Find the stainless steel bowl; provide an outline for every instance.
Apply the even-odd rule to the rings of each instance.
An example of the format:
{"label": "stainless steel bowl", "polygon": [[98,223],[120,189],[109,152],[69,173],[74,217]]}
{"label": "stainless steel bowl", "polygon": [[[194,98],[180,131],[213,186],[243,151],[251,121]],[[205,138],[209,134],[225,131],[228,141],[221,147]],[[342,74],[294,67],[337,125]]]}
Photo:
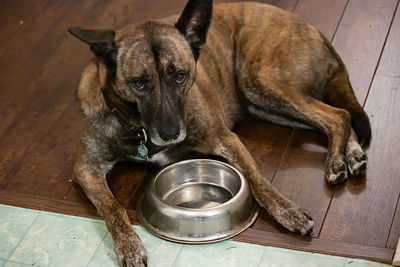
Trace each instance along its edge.
{"label": "stainless steel bowl", "polygon": [[142,225],[156,235],[168,240],[185,243],[206,243],[220,241],[231,237],[247,229],[255,220],[258,214],[258,208],[251,194],[248,183],[240,172],[233,167],[220,161],[205,159],[197,159],[178,162],[163,169],[154,177],[145,193],[141,197],[137,206],[137,216]]}

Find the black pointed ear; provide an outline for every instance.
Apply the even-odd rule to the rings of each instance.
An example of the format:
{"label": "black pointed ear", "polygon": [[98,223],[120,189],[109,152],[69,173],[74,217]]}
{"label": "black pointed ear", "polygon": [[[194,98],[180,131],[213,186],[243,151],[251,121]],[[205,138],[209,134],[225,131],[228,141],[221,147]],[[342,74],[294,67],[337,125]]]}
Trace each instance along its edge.
{"label": "black pointed ear", "polygon": [[178,30],[183,34],[190,44],[195,58],[197,60],[200,50],[201,46],[205,43],[208,30],[211,22],[212,12],[212,0],[189,0],[184,9],[178,21],[175,25]]}
{"label": "black pointed ear", "polygon": [[96,56],[99,60],[103,62],[107,67],[113,67],[115,63],[116,46],[114,41],[115,33],[113,30],[95,30],[83,29],[78,27],[68,28],[68,32],[82,41],[89,45],[91,50]]}

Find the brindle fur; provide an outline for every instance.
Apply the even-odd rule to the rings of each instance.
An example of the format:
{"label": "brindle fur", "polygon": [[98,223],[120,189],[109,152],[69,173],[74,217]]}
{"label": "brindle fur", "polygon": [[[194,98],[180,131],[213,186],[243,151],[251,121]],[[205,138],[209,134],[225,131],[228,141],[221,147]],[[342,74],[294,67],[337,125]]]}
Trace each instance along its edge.
{"label": "brindle fur", "polygon": [[[116,255],[121,266],[146,266],[146,253],[138,237],[132,230],[128,216],[109,189],[105,177],[115,163],[121,160],[131,160],[143,162],[136,158],[137,144],[125,139],[129,134],[111,113],[104,101],[102,90],[113,90],[126,104],[122,109],[129,113],[130,122],[136,126],[145,128],[149,135],[149,162],[162,166],[186,158],[193,153],[221,156],[242,172],[249,182],[255,199],[278,222],[291,231],[306,235],[313,230],[313,221],[309,212],[281,195],[259,172],[251,155],[232,130],[236,123],[247,116],[256,116],[279,123],[310,128],[321,131],[327,135],[329,143],[326,171],[327,182],[336,184],[346,179],[349,170],[351,174],[360,174],[366,167],[366,156],[359,143],[368,144],[370,137],[369,121],[355,97],[344,65],[335,51],[318,30],[295,15],[265,4],[255,3],[234,3],[215,5],[210,27],[212,1],[190,0],[176,25],[178,15],[161,20],[144,22],[128,26],[115,34],[111,30],[95,32],[79,29],[71,30],[76,36],[88,43],[96,56],[84,70],[78,90],[78,97],[86,125],[82,138],[82,148],[74,170],[76,179],[104,219],[113,238]],[[177,84],[173,78],[180,69],[187,73],[187,80],[182,84]],[[144,81],[145,90],[137,90],[132,85],[136,78]],[[176,138],[160,138],[170,133],[176,134]]]}

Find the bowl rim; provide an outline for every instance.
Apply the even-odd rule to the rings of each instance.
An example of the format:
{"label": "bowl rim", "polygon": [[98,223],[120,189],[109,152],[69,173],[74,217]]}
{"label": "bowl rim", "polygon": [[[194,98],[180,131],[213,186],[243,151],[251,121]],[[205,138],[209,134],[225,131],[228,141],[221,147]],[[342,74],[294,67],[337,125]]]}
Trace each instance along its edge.
{"label": "bowl rim", "polygon": [[[241,172],[233,166],[224,162],[218,160],[202,158],[196,159],[190,159],[176,162],[169,165],[165,167],[158,171],[152,180],[148,189],[147,194],[152,194],[157,200],[170,207],[175,209],[189,211],[193,212],[202,211],[210,211],[226,207],[232,203],[236,202],[239,197],[244,194],[246,189],[252,196],[252,193],[247,181]],[[193,162],[205,162],[219,164],[224,166],[234,171],[234,172],[238,177],[240,181],[240,186],[238,191],[232,198],[225,202],[219,205],[211,207],[205,208],[191,208],[183,207],[172,205],[163,199],[157,193],[155,189],[155,183],[160,174],[175,166],[184,165]]]}

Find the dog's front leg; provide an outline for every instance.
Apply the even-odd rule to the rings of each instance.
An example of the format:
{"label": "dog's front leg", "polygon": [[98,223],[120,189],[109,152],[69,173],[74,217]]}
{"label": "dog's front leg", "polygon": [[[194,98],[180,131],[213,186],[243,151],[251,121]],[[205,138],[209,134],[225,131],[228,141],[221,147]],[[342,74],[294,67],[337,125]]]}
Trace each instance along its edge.
{"label": "dog's front leg", "polygon": [[237,135],[227,130],[226,130],[224,135],[220,133],[225,131],[219,132],[217,141],[214,140],[215,145],[213,153],[223,157],[231,164],[237,168],[247,179],[252,190],[253,195],[259,204],[266,209],[269,214],[277,221],[290,231],[305,235],[311,233],[314,225],[312,217],[308,211],[300,207],[290,200],[281,195],[275,187],[266,179],[261,176],[251,155],[237,136]]}
{"label": "dog's front leg", "polygon": [[106,179],[106,174],[112,168],[113,163],[104,162],[100,164],[92,164],[83,153],[76,163],[74,169],[75,179],[80,185],[88,198],[96,208],[98,212],[104,219],[107,227],[111,234],[114,242],[114,247],[117,257],[120,266],[147,266],[147,258],[145,249],[143,247],[139,238],[132,228],[131,223],[125,210],[116,199],[109,188]]}

